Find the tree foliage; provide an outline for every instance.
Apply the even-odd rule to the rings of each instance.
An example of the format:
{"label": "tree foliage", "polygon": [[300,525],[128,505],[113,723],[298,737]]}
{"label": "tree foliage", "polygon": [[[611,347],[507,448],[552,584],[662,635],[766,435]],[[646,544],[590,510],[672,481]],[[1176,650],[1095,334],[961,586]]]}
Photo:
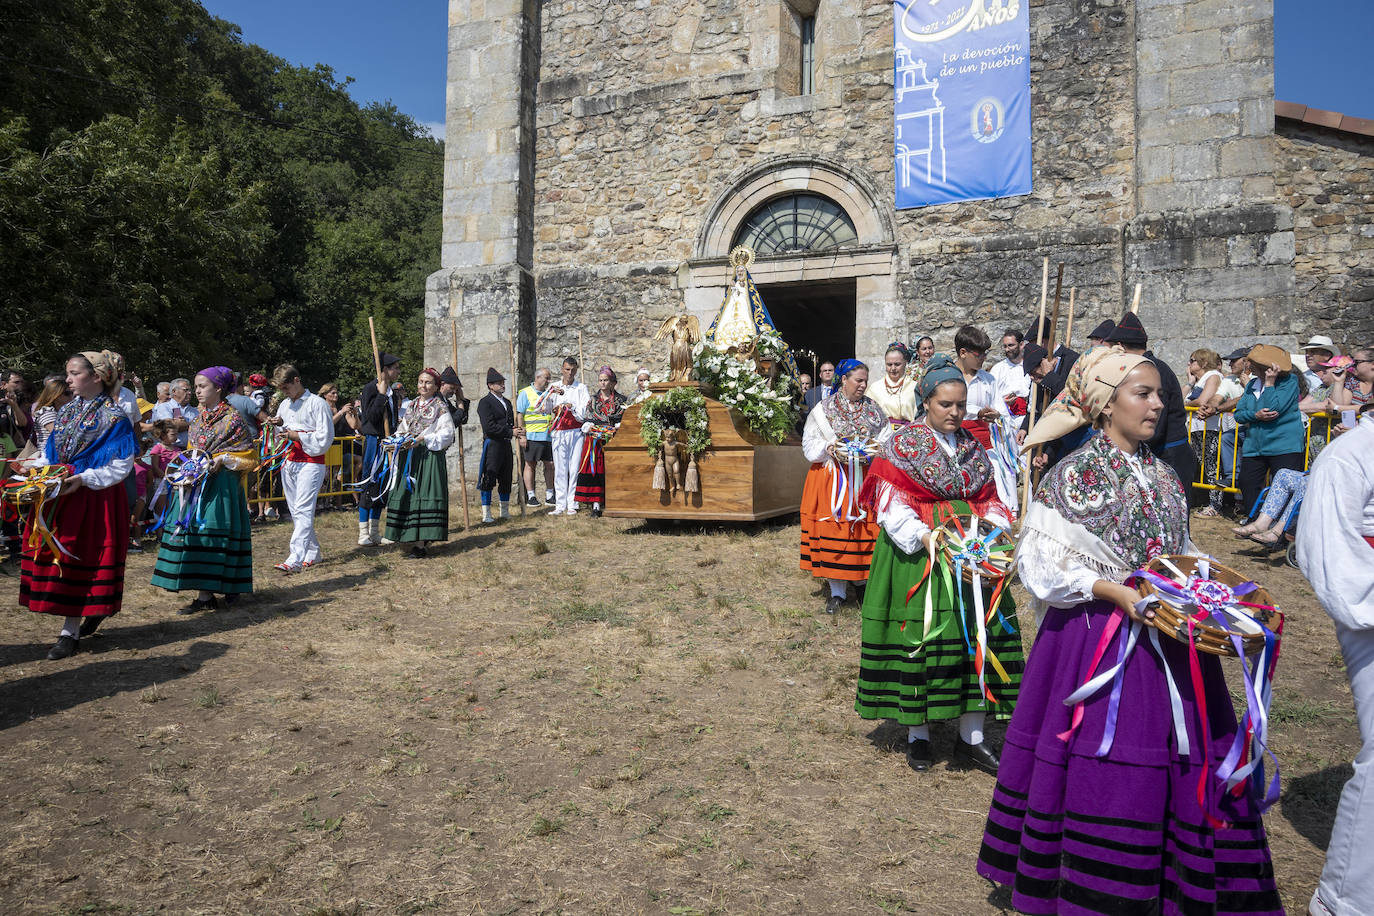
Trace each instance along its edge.
{"label": "tree foliage", "polygon": [[328,66],[297,67],[242,39],[237,26],[212,16],[196,0],[0,0],[0,265],[0,362],[35,371],[55,370],[74,350],[105,346],[123,353],[134,371],[151,380],[218,363],[251,370],[293,360],[313,387],[333,378],[352,390],[372,375],[368,317],[375,317],[379,344],[418,369],[422,350],[424,278],[438,266],[442,149],[412,119],[389,104],[358,105]]}

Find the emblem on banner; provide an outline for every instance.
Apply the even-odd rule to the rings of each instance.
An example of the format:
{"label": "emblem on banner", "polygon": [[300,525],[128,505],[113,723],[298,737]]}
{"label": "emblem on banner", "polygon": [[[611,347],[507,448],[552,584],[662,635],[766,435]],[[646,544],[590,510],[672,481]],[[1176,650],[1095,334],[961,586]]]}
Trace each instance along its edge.
{"label": "emblem on banner", "polygon": [[981,143],[991,143],[997,140],[1003,133],[1005,125],[1004,120],[1005,110],[1003,104],[995,97],[985,97],[976,102],[971,113],[971,127],[974,138]]}

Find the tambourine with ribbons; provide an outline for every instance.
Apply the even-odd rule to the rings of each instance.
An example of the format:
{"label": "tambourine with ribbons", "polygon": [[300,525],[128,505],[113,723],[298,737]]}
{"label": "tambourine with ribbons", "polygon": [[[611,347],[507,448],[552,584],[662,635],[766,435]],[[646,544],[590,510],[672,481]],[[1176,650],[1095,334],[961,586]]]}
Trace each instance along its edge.
{"label": "tambourine with ribbons", "polygon": [[[158,488],[151,502],[155,506],[161,496],[163,508],[148,531],[152,533],[167,527],[174,534],[196,531],[205,526],[201,505],[205,482],[214,466],[214,458],[208,453],[198,449],[188,449],[169,460]],[[174,511],[170,494],[173,489],[178,492],[180,499]]]}
{"label": "tambourine with ribbons", "polygon": [[[926,592],[921,639],[912,654],[919,651],[929,637],[933,618],[934,575],[939,575],[947,592],[953,596],[966,650],[973,659],[981,694],[994,704],[998,701],[987,684],[986,669],[990,666],[1006,684],[1012,679],[990,647],[987,630],[995,618],[1009,634],[1018,632],[1001,612],[1002,600],[1014,571],[1015,543],[1007,529],[973,512],[963,516],[951,512],[942,516],[942,524],[932,530],[927,566],[921,578],[907,593],[908,604],[924,584],[931,583]],[[965,608],[963,582],[970,585],[972,608]],[[991,587],[991,594],[985,605],[983,593],[986,587]],[[969,627],[970,616],[973,622],[972,639]]]}
{"label": "tambourine with ribbons", "polygon": [[[1083,722],[1085,702],[1110,684],[1106,725],[1095,756],[1106,756],[1113,743],[1127,663],[1143,632],[1162,666],[1167,684],[1177,753],[1188,758],[1192,750],[1177,678],[1160,643],[1160,632],[1186,646],[1188,670],[1201,731],[1203,764],[1196,787],[1196,799],[1210,825],[1226,826],[1210,805],[1213,773],[1207,757],[1211,746],[1211,725],[1206,714],[1206,693],[1199,653],[1240,658],[1247,708],[1232,745],[1214,775],[1228,793],[1239,796],[1250,788],[1262,813],[1279,798],[1278,762],[1268,747],[1268,728],[1273,679],[1281,644],[1284,617],[1265,588],[1207,557],[1160,556],[1126,579],[1142,596],[1135,609],[1154,611],[1148,624],[1132,620],[1118,641],[1115,665],[1098,673],[1111,643],[1128,618],[1119,607],[1113,612],[1100,636],[1085,682],[1063,702],[1073,708],[1070,727],[1058,736],[1066,742]],[[1258,787],[1265,784],[1264,757],[1274,762],[1274,772],[1261,797]]]}
{"label": "tambourine with ribbons", "polygon": [[32,520],[24,539],[24,550],[36,554],[42,548],[46,548],[60,569],[61,556],[74,556],[58,540],[55,528],[56,508],[64,480],[71,475],[73,468],[63,463],[32,468],[15,468],[18,472],[4,482],[2,492],[6,518],[13,519],[27,513]]}
{"label": "tambourine with ribbons", "polygon": [[615,434],[616,428],[612,426],[593,424],[587,434],[599,441],[604,443],[610,440]]}
{"label": "tambourine with ribbons", "polygon": [[877,441],[867,437],[842,437],[833,445],[835,460],[831,466],[831,519],[839,523],[861,521],[866,518],[865,512],[859,505],[859,496],[863,486],[863,469],[876,455]]}

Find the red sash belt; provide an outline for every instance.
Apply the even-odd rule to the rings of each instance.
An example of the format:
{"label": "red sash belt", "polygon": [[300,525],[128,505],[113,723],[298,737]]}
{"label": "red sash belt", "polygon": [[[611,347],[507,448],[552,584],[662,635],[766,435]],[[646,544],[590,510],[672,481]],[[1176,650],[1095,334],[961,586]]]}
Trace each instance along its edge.
{"label": "red sash belt", "polygon": [[992,443],[990,429],[987,423],[983,421],[974,419],[966,419],[962,425],[963,429],[969,432],[979,443],[984,449],[988,449],[992,447]]}
{"label": "red sash belt", "polygon": [[1364,540],[1372,547],[1374,547],[1374,536],[1364,536]]}
{"label": "red sash belt", "polygon": [[286,460],[300,463],[325,464],[325,455],[313,456],[306,453],[299,442],[292,439]]}
{"label": "red sash belt", "polygon": [[559,406],[556,410],[555,416],[551,427],[553,431],[564,431],[576,429],[580,429],[582,425],[581,421],[577,420],[573,412],[566,406]]}
{"label": "red sash belt", "polygon": [[1016,397],[1008,405],[1010,414],[1015,417],[1021,417],[1026,415],[1028,408],[1028,402],[1026,397]]}

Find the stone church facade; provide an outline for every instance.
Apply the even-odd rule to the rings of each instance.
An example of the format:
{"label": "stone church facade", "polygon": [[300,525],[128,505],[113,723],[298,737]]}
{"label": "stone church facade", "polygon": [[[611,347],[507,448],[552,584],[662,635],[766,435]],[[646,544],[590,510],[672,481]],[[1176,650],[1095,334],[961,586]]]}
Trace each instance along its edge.
{"label": "stone church facade", "polygon": [[[1042,256],[1066,263],[1066,284],[1077,287],[1076,344],[1098,318],[1119,316],[1136,282],[1144,285],[1141,316],[1162,354],[1180,369],[1190,349],[1270,342],[1293,348],[1310,333],[1327,333],[1346,346],[1374,341],[1374,232],[1370,226],[1374,131],[1310,118],[1296,105],[1275,113],[1272,0],[1030,0],[1034,191],[1025,196],[897,211],[894,207],[892,5],[886,0],[451,0],[442,266],[428,281],[426,351],[430,364],[447,364],[455,324],[460,373],[477,394],[487,365],[507,370],[513,342],[521,381],[582,348],[590,365],[664,367],[667,347],[649,340],[664,319],[685,309],[709,321],[724,297],[727,253],[742,238],[760,248],[753,277],[789,342],[822,355],[880,360],[887,341],[929,334],[944,348],[963,323],[978,323],[995,339],[1003,327],[1025,327],[1038,299]],[[974,0],[992,6],[1026,0]]]}

